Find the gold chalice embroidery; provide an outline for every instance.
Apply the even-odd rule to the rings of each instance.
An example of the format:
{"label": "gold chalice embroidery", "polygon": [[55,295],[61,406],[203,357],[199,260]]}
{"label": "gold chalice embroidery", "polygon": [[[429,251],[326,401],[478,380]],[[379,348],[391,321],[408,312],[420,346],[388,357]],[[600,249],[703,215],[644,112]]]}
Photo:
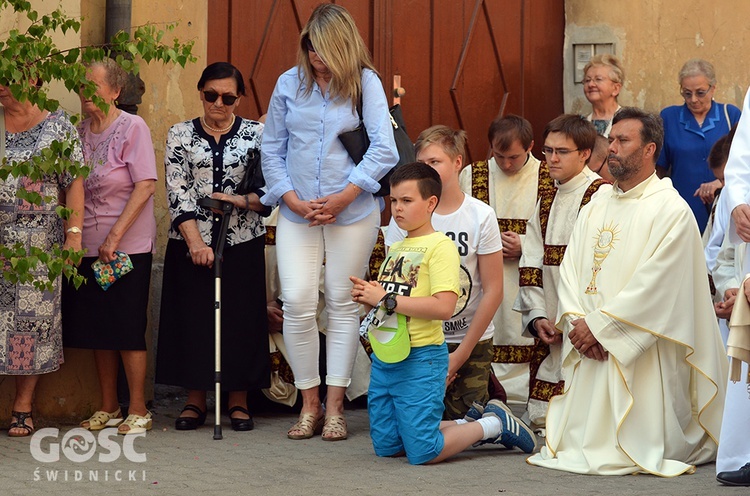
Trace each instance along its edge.
{"label": "gold chalice embroidery", "polygon": [[594,260],[592,270],[592,277],[586,289],[585,294],[597,294],[598,292],[596,285],[596,278],[600,270],[603,262],[614,247],[614,243],[618,240],[617,235],[619,231],[614,224],[610,224],[609,226],[599,229],[597,235],[593,238],[597,241],[594,246]]}

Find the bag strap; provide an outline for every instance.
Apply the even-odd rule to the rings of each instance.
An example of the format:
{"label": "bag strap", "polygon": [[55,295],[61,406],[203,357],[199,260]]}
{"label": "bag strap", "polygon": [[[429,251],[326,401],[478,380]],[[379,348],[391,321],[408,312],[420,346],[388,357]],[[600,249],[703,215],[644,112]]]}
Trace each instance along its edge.
{"label": "bag strap", "polygon": [[0,162],[5,156],[5,127],[4,108],[0,105]]}
{"label": "bag strap", "polygon": [[362,76],[364,73],[363,71],[361,74],[361,88],[359,98],[356,107],[359,119],[359,125],[363,127],[363,98],[364,88]]}
{"label": "bag strap", "polygon": [[727,104],[724,104],[724,112],[727,122],[730,133],[732,128],[732,127],[730,119],[728,112]]}

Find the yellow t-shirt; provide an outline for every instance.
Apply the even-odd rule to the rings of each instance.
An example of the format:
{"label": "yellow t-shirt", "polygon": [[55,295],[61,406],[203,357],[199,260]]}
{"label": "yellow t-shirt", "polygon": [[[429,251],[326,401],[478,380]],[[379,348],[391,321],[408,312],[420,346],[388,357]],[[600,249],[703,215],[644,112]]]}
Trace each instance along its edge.
{"label": "yellow t-shirt", "polygon": [[[410,297],[419,297],[430,296],[443,291],[451,291],[459,295],[459,278],[460,258],[454,242],[442,233],[435,232],[430,234],[413,238],[408,237],[393,244],[381,266],[378,280],[387,291]],[[444,341],[441,320],[432,320],[407,317],[407,324],[411,341],[411,347],[420,347],[430,345],[441,345]]]}

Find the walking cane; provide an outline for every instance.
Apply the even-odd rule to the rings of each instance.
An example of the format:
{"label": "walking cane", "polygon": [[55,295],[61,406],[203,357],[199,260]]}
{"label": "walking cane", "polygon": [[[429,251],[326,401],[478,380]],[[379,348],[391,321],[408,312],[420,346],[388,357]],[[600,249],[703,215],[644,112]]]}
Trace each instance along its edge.
{"label": "walking cane", "polygon": [[215,421],[213,440],[223,439],[220,414],[221,404],[221,285],[223,254],[226,241],[226,236],[233,206],[230,202],[205,197],[198,200],[198,206],[220,212],[222,217],[218,238],[215,243],[213,264],[215,283],[215,300],[214,304],[215,314]]}

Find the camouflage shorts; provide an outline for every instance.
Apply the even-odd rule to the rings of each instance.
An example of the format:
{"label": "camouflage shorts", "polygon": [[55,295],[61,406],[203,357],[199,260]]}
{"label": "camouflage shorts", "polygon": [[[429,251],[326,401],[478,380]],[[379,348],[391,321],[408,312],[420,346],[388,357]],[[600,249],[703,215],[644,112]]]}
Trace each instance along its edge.
{"label": "camouflage shorts", "polygon": [[[443,420],[454,420],[463,418],[474,400],[484,405],[489,399],[488,385],[493,353],[492,339],[478,342],[468,359],[458,371],[457,377],[451,385],[447,388],[444,400],[445,408]],[[451,353],[457,349],[458,344],[448,343],[448,348]]]}

